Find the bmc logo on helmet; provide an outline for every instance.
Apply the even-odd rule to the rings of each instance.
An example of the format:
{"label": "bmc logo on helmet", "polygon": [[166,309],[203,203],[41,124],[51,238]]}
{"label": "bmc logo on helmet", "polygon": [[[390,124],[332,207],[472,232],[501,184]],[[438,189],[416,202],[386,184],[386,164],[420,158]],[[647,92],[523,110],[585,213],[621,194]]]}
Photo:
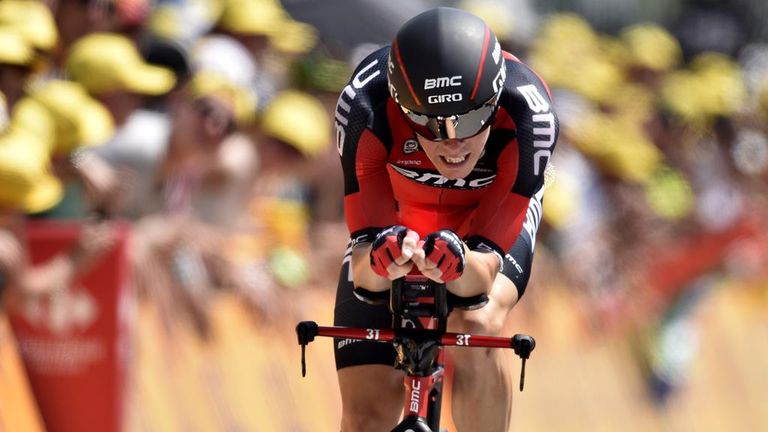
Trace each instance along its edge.
{"label": "bmc logo on helmet", "polygon": [[461,86],[462,76],[453,76],[451,77],[445,77],[431,78],[425,79],[424,84],[424,89],[427,90],[437,88],[452,87]]}
{"label": "bmc logo on helmet", "polygon": [[430,104],[433,104],[449,102],[457,102],[463,100],[463,95],[460,93],[454,93],[452,94],[432,95],[427,98],[427,102]]}

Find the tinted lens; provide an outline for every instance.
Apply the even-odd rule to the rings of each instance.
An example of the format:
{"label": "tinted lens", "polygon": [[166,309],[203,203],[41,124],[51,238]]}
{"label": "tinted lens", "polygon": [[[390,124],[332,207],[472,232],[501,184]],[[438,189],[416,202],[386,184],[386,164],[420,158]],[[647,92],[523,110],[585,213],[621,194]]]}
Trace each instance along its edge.
{"label": "tinted lens", "polygon": [[[496,109],[498,97],[497,95],[490,100],[479,107],[466,113],[447,117],[432,117],[402,109],[412,128],[416,133],[432,141],[440,141],[453,138],[458,139],[464,139],[475,135],[482,131],[488,124]],[[455,131],[455,136],[451,137],[447,128],[451,128]]]}

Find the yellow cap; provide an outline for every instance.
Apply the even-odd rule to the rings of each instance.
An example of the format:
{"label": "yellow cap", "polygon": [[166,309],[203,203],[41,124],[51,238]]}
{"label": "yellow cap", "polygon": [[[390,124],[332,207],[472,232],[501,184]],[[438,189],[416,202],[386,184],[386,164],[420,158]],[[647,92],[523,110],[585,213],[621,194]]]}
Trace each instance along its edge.
{"label": "yellow cap", "polygon": [[293,54],[301,54],[309,52],[317,43],[317,30],[312,26],[302,22],[291,20],[284,20],[276,32],[270,35],[270,43],[276,48],[284,53]]}
{"label": "yellow cap", "polygon": [[664,106],[683,120],[695,127],[702,128],[707,127],[716,116],[727,116],[735,114],[745,104],[747,97],[747,90],[739,67],[725,55],[714,53],[705,53],[697,56],[691,61],[689,70],[677,71],[667,74],[664,79],[661,89],[661,101]]}
{"label": "yellow cap", "polygon": [[613,96],[605,102],[605,105],[614,111],[616,115],[638,123],[643,123],[650,119],[655,112],[656,108],[656,96],[648,87],[629,82],[624,82],[613,90]]}
{"label": "yellow cap", "polygon": [[224,0],[221,15],[217,24],[220,29],[236,34],[249,35],[261,35],[269,38],[271,44],[281,51],[288,53],[306,53],[315,45],[317,38],[316,30],[311,25],[293,20],[281,6],[278,2],[267,0]]}
{"label": "yellow cap", "polygon": [[569,88],[582,95],[590,100],[600,103],[610,101],[615,91],[622,85],[624,78],[621,68],[607,57],[604,53],[600,52],[590,57],[583,58],[581,62],[573,65],[571,69],[571,78],[566,80],[565,88]]}
{"label": "yellow cap", "polygon": [[109,33],[95,33],[83,37],[75,42],[66,61],[66,70],[71,79],[81,84],[92,94],[101,94],[117,91],[124,91],[148,95],[159,95],[167,92],[175,85],[175,77],[171,70],[146,63],[131,40],[121,35]]}
{"label": "yellow cap", "polygon": [[147,27],[151,32],[154,35],[167,39],[179,38],[181,34],[181,30],[177,16],[178,15],[177,8],[172,5],[162,4],[155,7],[150,15]]}
{"label": "yellow cap", "polygon": [[747,91],[741,69],[738,64],[724,54],[709,52],[697,55],[691,62],[691,68],[701,83],[699,90],[701,92],[699,96],[703,111],[707,114],[713,116],[728,116],[734,114],[745,105],[747,97]]}
{"label": "yellow cap", "polygon": [[497,37],[501,40],[505,39],[510,36],[514,27],[515,17],[514,11],[506,5],[500,2],[490,1],[463,0],[455,6],[481,18],[491,29]]}
{"label": "yellow cap", "polygon": [[[549,224],[557,229],[562,228],[566,225],[572,216],[578,211],[580,204],[578,189],[579,181],[566,174],[552,183],[546,192],[548,198],[543,201],[543,217]],[[549,163],[547,167],[553,166]]]}
{"label": "yellow cap", "polygon": [[108,111],[101,103],[90,97],[82,86],[74,82],[61,80],[52,80],[33,90],[32,97],[46,108],[53,118],[56,132],[52,151],[54,155],[67,154],[80,147],[101,144],[108,140],[114,133],[114,126],[112,118]]}
{"label": "yellow cap", "polygon": [[27,0],[4,0],[0,2],[0,28],[10,28],[17,32],[35,48],[45,52],[49,52],[54,48],[58,41],[58,33],[54,18],[50,10],[43,2]]}
{"label": "yellow cap", "polygon": [[39,146],[29,145],[30,141],[34,141],[34,136],[12,128],[0,136],[0,193],[0,207],[8,208],[21,209],[29,213],[36,213],[44,211],[54,206],[63,197],[63,189],[60,183],[50,172],[48,159],[45,154],[38,151]]}
{"label": "yellow cap", "polygon": [[316,157],[329,146],[331,141],[330,116],[320,101],[309,94],[293,90],[286,90],[277,95],[264,110],[261,121],[262,130],[267,135],[292,145],[307,157]]}
{"label": "yellow cap", "polygon": [[[537,39],[545,43],[557,41],[564,42],[569,45],[574,46],[590,47],[597,43],[598,35],[588,22],[582,17],[576,14],[570,13],[559,13],[553,15],[546,20]],[[557,45],[551,48],[557,49]]]}
{"label": "yellow cap", "polygon": [[194,98],[213,97],[221,99],[232,106],[236,120],[240,123],[246,123],[254,119],[257,104],[256,95],[249,91],[233,83],[221,74],[213,71],[204,70],[196,73],[190,81],[187,88],[190,94]]}
{"label": "yellow cap", "polygon": [[659,149],[648,139],[641,125],[626,117],[615,117],[599,112],[593,112],[583,116],[578,126],[566,129],[567,134],[574,145],[586,156],[595,162],[598,167],[603,171],[635,183],[645,183],[651,176],[663,157]]}
{"label": "yellow cap", "polygon": [[530,55],[531,64],[548,82],[552,86],[560,87],[572,90],[594,101],[602,102],[608,100],[615,88],[623,79],[623,72],[612,56],[616,56],[613,42],[602,37],[592,29],[587,21],[575,14],[557,14],[547,20],[532,45]]}
{"label": "yellow cap", "polygon": [[665,219],[672,220],[678,220],[683,218],[690,213],[694,205],[694,195],[690,184],[682,172],[664,164],[660,164],[654,171],[652,175],[644,186],[645,198],[650,208],[659,216]]}
{"label": "yellow cap", "polygon": [[666,71],[678,65],[682,58],[682,50],[676,38],[665,29],[655,24],[638,24],[626,28],[621,33],[620,37],[629,54],[629,63],[635,65],[658,71]]}
{"label": "yellow cap", "polygon": [[698,90],[700,86],[694,74],[689,71],[682,70],[669,73],[664,78],[662,82],[660,95],[661,105],[670,112],[678,117],[685,122],[697,124],[704,120],[699,99],[700,94]]}
{"label": "yellow cap", "polygon": [[221,15],[217,24],[220,28],[229,32],[238,34],[261,35],[268,36],[278,29],[277,28],[285,19],[285,12],[280,8],[272,3],[260,0],[223,0]]}
{"label": "yellow cap", "polygon": [[9,29],[0,28],[0,64],[7,64],[23,66],[30,66],[35,60],[35,53],[33,47],[19,34]]}
{"label": "yellow cap", "polygon": [[25,140],[28,146],[35,146],[43,154],[50,156],[55,146],[56,132],[56,124],[52,114],[38,101],[28,96],[20,99],[13,108],[10,119],[10,128],[16,131],[23,132],[26,136]]}

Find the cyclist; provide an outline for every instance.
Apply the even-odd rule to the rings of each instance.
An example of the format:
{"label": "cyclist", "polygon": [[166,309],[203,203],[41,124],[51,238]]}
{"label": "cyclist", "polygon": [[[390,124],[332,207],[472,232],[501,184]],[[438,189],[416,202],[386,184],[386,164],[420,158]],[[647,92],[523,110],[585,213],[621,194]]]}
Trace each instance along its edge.
{"label": "cyclist", "polygon": [[[352,237],[341,271],[335,307],[335,325],[369,328],[389,327],[392,319],[387,307],[360,302],[354,291],[356,287],[377,293],[389,289],[393,280],[411,272],[418,272],[438,282],[446,282],[448,290],[459,297],[489,296],[488,305],[474,311],[456,311],[450,316],[449,331],[499,335],[507,314],[523,294],[529,276],[537,228],[540,221],[544,174],[558,135],[558,120],[551,106],[549,90],[541,78],[514,56],[502,50],[494,34],[481,19],[463,10],[442,7],[426,11],[404,24],[390,46],[375,51],[361,62],[337,101],[335,126],[345,181],[345,218]],[[384,431],[397,425],[403,403],[402,373],[393,368],[395,352],[390,344],[336,340],[335,351],[343,407],[341,431]],[[510,421],[512,385],[511,372],[501,350],[466,350],[452,352],[455,366],[452,403],[455,423],[461,431],[506,431]]]}

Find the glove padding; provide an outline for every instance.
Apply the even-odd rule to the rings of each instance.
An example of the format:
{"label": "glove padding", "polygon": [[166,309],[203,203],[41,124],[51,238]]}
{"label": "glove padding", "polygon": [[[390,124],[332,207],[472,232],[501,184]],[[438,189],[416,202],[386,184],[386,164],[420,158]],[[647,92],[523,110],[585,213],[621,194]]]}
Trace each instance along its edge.
{"label": "glove padding", "polygon": [[383,277],[388,278],[389,274],[388,267],[398,259],[402,254],[402,247],[403,241],[409,230],[405,226],[399,225],[393,225],[384,229],[375,237],[370,254],[370,264],[375,273]]}
{"label": "glove padding", "polygon": [[466,261],[465,251],[463,242],[455,232],[448,230],[441,230],[429,234],[425,238],[422,246],[425,254],[425,258],[433,262],[442,273],[441,279],[445,282],[451,281],[457,279],[462,275]]}

